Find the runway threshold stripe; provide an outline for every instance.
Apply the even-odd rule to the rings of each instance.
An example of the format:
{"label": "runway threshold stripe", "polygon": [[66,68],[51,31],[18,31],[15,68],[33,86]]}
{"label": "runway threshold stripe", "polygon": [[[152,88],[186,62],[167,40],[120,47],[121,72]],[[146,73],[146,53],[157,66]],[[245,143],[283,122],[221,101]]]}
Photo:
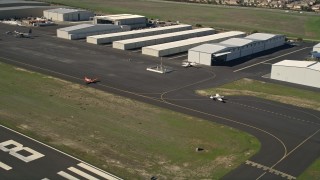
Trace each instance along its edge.
{"label": "runway threshold stripe", "polygon": [[79,180],[79,179],[63,171],[61,171],[57,173],[59,175],[69,180]]}
{"label": "runway threshold stripe", "polygon": [[100,180],[96,178],[80,170],[73,167],[71,167],[67,169],[87,179],[92,180]]}
{"label": "runway threshold stripe", "polygon": [[[297,178],[295,177],[290,175],[283,172],[277,170],[270,167],[265,166],[261,164],[253,162],[249,160],[248,160],[244,163],[250,166],[255,167],[259,169],[263,169],[262,170],[270,173],[273,174],[280,176],[289,180],[294,180]],[[257,178],[258,180],[261,176],[258,178]]]}
{"label": "runway threshold stripe", "polygon": [[4,170],[8,170],[7,171],[12,169],[13,168],[4,163],[0,161],[0,167],[4,169]]}
{"label": "runway threshold stripe", "polygon": [[94,168],[83,163],[80,163],[77,165],[87,170],[100,176],[109,180],[117,180],[117,179],[108,174],[98,170]]}

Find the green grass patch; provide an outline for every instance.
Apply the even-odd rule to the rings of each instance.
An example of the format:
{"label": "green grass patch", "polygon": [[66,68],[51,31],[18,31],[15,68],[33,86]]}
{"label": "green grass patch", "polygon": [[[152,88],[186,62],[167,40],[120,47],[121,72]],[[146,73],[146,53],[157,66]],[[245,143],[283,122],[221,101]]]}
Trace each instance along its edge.
{"label": "green grass patch", "polygon": [[276,84],[259,81],[245,78],[237,81],[231,82],[233,83],[226,84],[217,88],[213,88],[202,90],[197,91],[198,94],[207,95],[218,93],[225,95],[245,95],[254,96],[271,100],[293,105],[311,109],[320,110],[320,93],[316,92],[299,89],[285,86]]}
{"label": "green grass patch", "polygon": [[299,180],[306,180],[315,179],[319,179],[320,175],[320,158],[318,158],[306,171],[297,178]]}
{"label": "green grass patch", "polygon": [[187,23],[192,25],[199,24],[210,27],[231,30],[239,30],[249,32],[256,30],[263,32],[278,33],[284,34],[291,36],[300,37],[310,39],[320,40],[319,30],[320,28],[320,16],[310,14],[294,12],[286,13],[280,10],[272,10],[260,8],[250,8],[228,7],[209,5],[204,5],[166,2],[142,0],[60,0],[41,0],[47,2],[52,2],[82,8],[89,9],[99,13],[105,13],[109,14],[120,13],[129,13],[145,15],[149,18],[159,18],[163,20],[179,21],[183,23]]}
{"label": "green grass patch", "polygon": [[[218,179],[245,161],[259,150],[260,144],[255,137],[231,128],[175,112],[97,90],[85,85],[78,85],[55,78],[13,67],[0,62],[0,103],[0,123],[24,133],[66,152],[126,179],[147,179],[154,175],[162,179]],[[197,146],[206,149],[202,152],[195,152]]]}

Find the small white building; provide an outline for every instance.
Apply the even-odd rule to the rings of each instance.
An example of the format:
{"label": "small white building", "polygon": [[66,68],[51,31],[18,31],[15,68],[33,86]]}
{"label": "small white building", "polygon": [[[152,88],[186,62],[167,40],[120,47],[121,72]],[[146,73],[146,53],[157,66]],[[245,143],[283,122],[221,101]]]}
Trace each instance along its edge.
{"label": "small white building", "polygon": [[145,16],[128,14],[117,14],[115,15],[97,16],[94,17],[94,24],[106,24],[123,25],[127,25],[131,27],[131,29],[143,28],[146,27],[147,23],[147,19]]}
{"label": "small white building", "polygon": [[271,75],[271,79],[273,79],[283,81],[314,87],[320,88],[320,62],[312,61],[287,60],[284,60],[279,62],[272,65]]}
{"label": "small white building", "polygon": [[91,24],[81,24],[73,26],[57,29],[57,37],[71,40],[87,38],[85,37],[95,35],[101,34],[104,34],[117,32],[124,31],[120,26],[108,24],[97,24],[99,25]]}
{"label": "small white building", "polygon": [[79,9],[72,9],[62,8],[58,8],[56,9],[52,9],[43,11],[43,16],[54,21],[86,21],[90,19],[90,17],[94,17],[94,13],[90,11]]}

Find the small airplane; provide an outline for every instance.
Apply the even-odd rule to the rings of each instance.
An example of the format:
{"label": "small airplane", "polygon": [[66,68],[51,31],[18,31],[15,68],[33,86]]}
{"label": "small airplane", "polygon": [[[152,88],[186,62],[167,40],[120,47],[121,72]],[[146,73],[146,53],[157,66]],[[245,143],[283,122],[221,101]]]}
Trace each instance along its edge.
{"label": "small airplane", "polygon": [[31,38],[31,36],[32,30],[30,29],[28,33],[21,32],[14,30],[16,31],[7,31],[6,34],[8,35],[12,35],[17,38]]}
{"label": "small airplane", "polygon": [[93,80],[93,78],[89,78],[85,76],[84,78],[84,82],[87,84],[95,83],[99,82],[98,78],[94,78]]}
{"label": "small airplane", "polygon": [[197,65],[196,64],[195,62],[190,62],[186,61],[188,62],[184,62],[183,61],[182,66],[186,68],[188,67],[192,67]]}
{"label": "small airplane", "polygon": [[221,102],[225,102],[224,96],[220,96],[219,94],[214,95],[216,96],[211,95],[210,98],[210,99],[217,100]]}

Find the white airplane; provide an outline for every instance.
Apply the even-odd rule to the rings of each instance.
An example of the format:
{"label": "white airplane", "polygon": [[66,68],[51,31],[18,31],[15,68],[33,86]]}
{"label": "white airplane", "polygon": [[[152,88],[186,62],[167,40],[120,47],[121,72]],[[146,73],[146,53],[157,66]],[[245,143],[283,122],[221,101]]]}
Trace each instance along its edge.
{"label": "white airplane", "polygon": [[224,96],[219,96],[221,95],[217,94],[214,96],[212,95],[211,94],[210,99],[217,100],[221,102],[226,102],[224,100]]}
{"label": "white airplane", "polygon": [[29,33],[25,33],[17,32],[16,33],[14,36],[18,38],[30,38],[31,37]]}
{"label": "white airplane", "polygon": [[184,62],[183,61],[182,66],[186,68],[188,67],[192,67],[196,65],[196,63],[194,62],[190,62],[186,61],[188,62]]}

